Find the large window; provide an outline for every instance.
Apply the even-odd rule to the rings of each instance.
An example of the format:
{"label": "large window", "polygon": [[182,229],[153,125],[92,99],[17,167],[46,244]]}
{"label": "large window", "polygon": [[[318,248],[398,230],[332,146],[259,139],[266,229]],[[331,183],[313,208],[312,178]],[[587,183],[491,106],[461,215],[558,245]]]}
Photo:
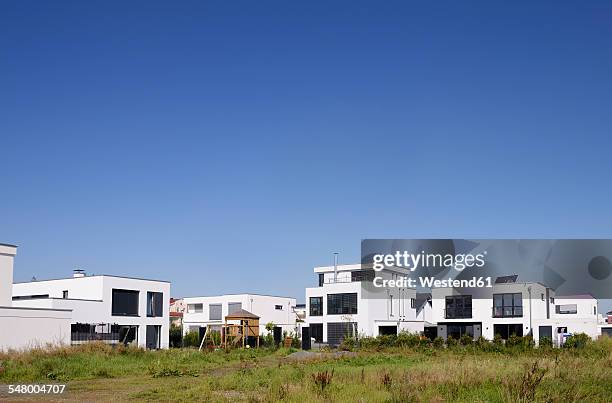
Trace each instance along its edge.
{"label": "large window", "polygon": [[310,297],[310,316],[322,316],[323,314],[323,298],[321,297]]}
{"label": "large window", "polygon": [[522,324],[494,324],[494,335],[499,335],[502,339],[506,340],[512,335],[519,336],[523,337],[523,329]]}
{"label": "large window", "polygon": [[369,281],[373,281],[375,277],[375,273],[374,270],[357,270],[351,272],[351,281],[354,282]]}
{"label": "large window", "polygon": [[344,293],[340,294],[327,294],[327,315],[342,314],[357,314],[357,293]]}
{"label": "large window", "polygon": [[116,289],[112,289],[112,315],[117,316],[138,316],[138,309],[139,291],[132,290]]}
{"label": "large window", "polygon": [[450,319],[463,319],[472,317],[472,299],[471,295],[464,295],[462,296],[447,296],[445,302],[445,318]]}
{"label": "large window", "polygon": [[210,304],[209,307],[209,320],[221,320],[222,318],[222,305],[220,304]]}
{"label": "large window", "polygon": [[504,294],[494,294],[493,297],[494,304],[493,311],[493,317],[499,318],[510,317],[523,317],[522,294],[520,293],[506,293]]}
{"label": "large window", "polygon": [[159,317],[163,316],[163,293],[159,292],[147,292],[147,316],[152,317]]}
{"label": "large window", "polygon": [[557,315],[558,314],[577,314],[577,304],[566,304],[562,305],[557,305],[555,306]]}
{"label": "large window", "polygon": [[190,313],[203,313],[203,305],[202,303],[199,303],[195,304],[188,304],[187,307],[187,312]]}
{"label": "large window", "polygon": [[229,302],[228,305],[228,314],[231,314],[238,311],[242,309],[242,306],[241,302]]}
{"label": "large window", "polygon": [[340,322],[332,323],[327,323],[327,341],[329,345],[335,346],[341,344],[345,337],[356,337],[356,322]]}

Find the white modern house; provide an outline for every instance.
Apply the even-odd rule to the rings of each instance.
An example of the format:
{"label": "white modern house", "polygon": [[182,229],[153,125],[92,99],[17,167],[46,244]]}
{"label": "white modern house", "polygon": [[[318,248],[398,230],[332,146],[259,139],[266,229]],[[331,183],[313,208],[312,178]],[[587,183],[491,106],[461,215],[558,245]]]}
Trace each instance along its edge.
{"label": "white modern house", "polygon": [[242,309],[259,317],[260,329],[260,334],[266,334],[265,324],[272,322],[276,326],[289,333],[294,332],[299,333],[298,322],[298,316],[295,310],[297,299],[289,297],[254,294],[227,294],[216,296],[187,297],[183,299],[186,307],[183,317],[183,328],[185,333],[196,331],[200,333],[200,338],[204,335],[207,329],[214,331],[220,331],[225,318],[228,314],[236,312]]}
{"label": "white modern house", "polygon": [[598,337],[597,302],[591,295],[557,297],[554,290],[538,282],[517,282],[517,276],[499,277],[491,289],[480,289],[478,295],[473,295],[471,291],[448,287],[432,289],[432,320],[437,326],[437,335],[445,339],[451,337],[457,339],[466,334],[475,338],[482,336],[490,341],[496,334],[506,339],[511,335],[523,336],[531,334],[537,342],[541,337],[547,337],[559,345],[567,335],[576,332],[583,332],[594,338]]}
{"label": "white modern house", "polygon": [[113,344],[133,344],[150,349],[168,348],[169,336],[169,314],[170,282],[110,275],[86,275],[82,270],[76,270],[70,278],[47,280],[39,280],[12,284],[12,307],[60,310],[71,311],[68,343],[77,344],[98,340]]}
{"label": "white modern house", "polygon": [[378,273],[359,264],[315,267],[314,271],[318,279],[318,286],[306,288],[306,324],[309,328],[310,336],[318,342],[338,345],[345,336],[396,334],[402,331],[415,332],[423,332],[425,321],[429,318],[431,311],[426,297],[422,296],[420,309],[417,314],[417,294],[415,288],[401,287],[377,288],[373,286],[374,278],[396,281],[400,278],[401,272],[386,268]]}
{"label": "white modern house", "polygon": [[17,250],[16,245],[0,244],[0,351],[12,349],[21,350],[40,346],[70,344],[70,323],[71,313],[70,309],[44,307],[40,308],[26,308],[13,305],[12,300],[13,265]]}

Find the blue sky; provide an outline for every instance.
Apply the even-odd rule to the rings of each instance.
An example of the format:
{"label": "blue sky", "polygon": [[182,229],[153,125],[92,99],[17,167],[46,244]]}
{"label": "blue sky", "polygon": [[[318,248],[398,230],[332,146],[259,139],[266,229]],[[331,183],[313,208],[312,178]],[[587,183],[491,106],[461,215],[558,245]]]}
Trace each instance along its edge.
{"label": "blue sky", "polygon": [[383,2],[155,2],[62,2],[4,1],[0,6],[0,169],[2,173],[0,242],[19,244],[15,280],[64,276],[77,266],[93,272],[172,279],[174,296],[250,291],[304,297],[304,286],[316,284],[312,266],[332,263],[332,251],[340,251],[340,263],[357,262],[361,238],[484,237],[610,237],[612,90],[612,5],[608,2]]}

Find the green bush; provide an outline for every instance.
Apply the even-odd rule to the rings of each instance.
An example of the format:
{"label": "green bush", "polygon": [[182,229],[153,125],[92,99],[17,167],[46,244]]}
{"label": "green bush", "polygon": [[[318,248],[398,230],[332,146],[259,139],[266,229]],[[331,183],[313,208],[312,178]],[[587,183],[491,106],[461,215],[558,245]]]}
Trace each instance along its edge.
{"label": "green bush", "polygon": [[589,336],[587,334],[583,333],[575,333],[568,337],[563,346],[566,348],[583,348],[589,344],[591,340]]}
{"label": "green bush", "polygon": [[420,345],[421,341],[421,337],[418,334],[401,331],[397,336],[395,340],[396,345],[402,347],[414,347]]}
{"label": "green bush", "polygon": [[183,346],[186,347],[199,347],[199,332],[195,331],[192,331],[188,333],[183,337]]}
{"label": "green bush", "polygon": [[433,347],[439,349],[444,347],[444,339],[441,337],[436,337],[433,341]]}
{"label": "green bush", "polygon": [[338,348],[339,350],[344,351],[352,351],[355,349],[356,343],[356,339],[353,337],[345,337],[342,341]]}
{"label": "green bush", "polygon": [[545,348],[549,348],[553,346],[552,340],[550,337],[544,336],[545,337],[541,337],[539,342],[539,346]]}
{"label": "green bush", "polygon": [[458,340],[453,338],[452,336],[448,336],[446,342],[446,343],[449,348],[454,347],[456,347],[458,344]]}
{"label": "green bush", "polygon": [[472,345],[473,341],[473,337],[469,335],[465,334],[460,337],[459,342],[461,345],[466,346]]}
{"label": "green bush", "polygon": [[504,343],[503,339],[500,334],[495,334],[493,341],[493,344],[499,347],[504,345]]}
{"label": "green bush", "polygon": [[169,341],[170,347],[176,347],[174,348],[182,347],[182,341],[183,337],[182,334],[182,330],[181,328],[177,326],[171,325],[169,331]]}

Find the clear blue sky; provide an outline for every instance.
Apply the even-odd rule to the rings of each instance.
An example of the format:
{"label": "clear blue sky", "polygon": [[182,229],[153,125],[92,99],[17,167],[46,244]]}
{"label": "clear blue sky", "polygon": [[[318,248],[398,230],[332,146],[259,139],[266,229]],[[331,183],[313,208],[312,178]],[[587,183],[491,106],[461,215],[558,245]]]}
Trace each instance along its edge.
{"label": "clear blue sky", "polygon": [[219,2],[3,1],[0,5],[0,212],[0,242],[19,244],[15,280],[64,276],[78,266],[90,272],[141,276],[171,280],[174,296],[250,291],[304,297],[304,287],[315,284],[312,266],[332,263],[332,251],[340,251],[340,263],[357,262],[362,237],[611,237],[612,6],[608,1],[450,2]]}

